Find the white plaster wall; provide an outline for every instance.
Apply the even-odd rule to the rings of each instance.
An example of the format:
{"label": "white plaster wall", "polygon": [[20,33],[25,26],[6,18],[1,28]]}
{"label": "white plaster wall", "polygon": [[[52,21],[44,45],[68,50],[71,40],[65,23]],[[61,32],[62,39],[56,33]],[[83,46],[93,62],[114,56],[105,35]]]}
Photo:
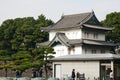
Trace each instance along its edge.
{"label": "white plaster wall", "polygon": [[56,31],[53,31],[49,32],[49,41],[50,41],[55,37]]}
{"label": "white plaster wall", "polygon": [[82,47],[80,46],[75,46],[75,53],[73,54],[82,54]]}
{"label": "white plaster wall", "polygon": [[55,52],[57,53],[53,55],[56,57],[63,56],[64,55],[68,55],[68,47],[67,47],[63,45],[55,45],[57,46],[53,47]]}
{"label": "white plaster wall", "polygon": [[70,30],[65,32],[65,33],[69,40],[70,39],[81,39],[82,37],[81,29],[77,29],[75,30]]}
{"label": "white plaster wall", "polygon": [[69,39],[86,39],[98,40],[105,41],[105,34],[103,33],[98,33],[98,38],[96,39],[94,37],[94,32],[87,32],[89,33],[89,37],[85,36],[85,35],[84,31],[83,33],[81,29],[73,29],[75,30],[71,30],[59,31],[53,31],[49,32],[49,41],[51,41],[54,37],[57,32],[65,33],[65,34],[68,38]]}
{"label": "white plaster wall", "polygon": [[105,34],[99,34],[98,36],[98,40],[102,40],[105,41]]}
{"label": "white plaster wall", "polygon": [[76,46],[70,50],[70,54],[72,55],[75,54],[82,54],[82,46]]}
{"label": "white plaster wall", "polygon": [[75,30],[71,30],[61,31],[53,31],[49,32],[49,41],[50,41],[54,38],[56,33],[58,32],[65,33],[65,34],[68,38],[69,39],[81,39],[82,37],[81,29],[73,29]]}
{"label": "white plaster wall", "polygon": [[[82,53],[85,54],[93,54],[92,51],[92,49],[87,49],[85,53],[85,49],[83,47]],[[96,50],[96,54],[99,53],[101,53],[99,49],[92,48]]]}
{"label": "white plaster wall", "polygon": [[[66,76],[71,77],[72,68],[73,69],[75,69],[75,73],[80,72],[78,73],[82,73],[80,74],[84,73],[86,78],[90,78],[90,80],[93,80],[95,76],[97,78],[98,78],[100,73],[99,74],[100,70],[99,71],[100,67],[99,65],[100,65],[99,61],[80,61],[78,62],[53,62],[53,66],[55,64],[61,64],[61,73],[62,71],[61,75],[62,79],[64,77],[68,77]],[[53,72],[54,74],[54,69]]]}
{"label": "white plaster wall", "polygon": [[[92,49],[95,49],[96,50],[96,54],[100,54],[101,53],[101,49],[101,48],[90,48],[89,50],[89,46],[86,51],[85,53],[85,48],[82,48],[82,54],[93,54],[92,51]],[[104,53],[110,53],[110,52],[106,47],[106,49],[102,49],[103,50],[106,52]]]}
{"label": "white plaster wall", "polygon": [[85,53],[85,49],[83,47],[82,50],[83,48],[82,53],[85,54],[92,54],[91,49],[87,49]]}
{"label": "white plaster wall", "polygon": [[94,38],[94,32],[88,32],[89,34],[89,36],[85,36],[85,32],[82,32],[82,38],[85,39],[98,40],[105,41],[105,34],[101,33],[98,33],[98,38]]}

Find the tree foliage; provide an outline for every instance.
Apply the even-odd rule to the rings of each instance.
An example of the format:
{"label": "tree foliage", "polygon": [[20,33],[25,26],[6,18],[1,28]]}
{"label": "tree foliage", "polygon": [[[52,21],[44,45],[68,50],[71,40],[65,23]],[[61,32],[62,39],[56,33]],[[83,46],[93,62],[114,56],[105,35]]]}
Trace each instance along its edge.
{"label": "tree foliage", "polygon": [[109,41],[112,41],[116,43],[120,43],[120,12],[115,12],[111,13],[107,15],[105,20],[101,22],[104,26],[106,26],[114,28],[112,32],[107,33],[106,39]]}
{"label": "tree foliage", "polygon": [[50,59],[54,57],[53,55],[55,54],[54,49],[52,47],[46,46],[42,46],[44,47],[40,47],[38,50],[38,53],[40,53],[37,57],[36,55],[36,60],[40,60],[43,59],[43,63],[45,71],[45,75],[47,75],[44,77],[48,78],[48,74],[47,74],[49,70],[49,66],[50,68],[49,63],[50,63],[49,60]]}
{"label": "tree foliage", "polygon": [[[38,65],[42,65],[44,59],[41,56],[41,60],[39,60],[39,64],[38,64],[38,60],[33,58],[37,58],[35,57],[41,54],[40,53],[35,55],[34,51],[36,50],[36,43],[40,43],[48,40],[48,33],[40,30],[41,27],[45,27],[53,24],[53,21],[48,19],[43,15],[39,15],[37,19],[35,19],[32,17],[28,17],[12,19],[5,20],[0,27],[0,61],[6,62],[8,61],[10,62],[5,64],[5,65],[9,65],[9,68],[13,70],[20,70],[21,72],[21,74],[27,69],[34,66]],[[0,68],[5,68],[5,66],[1,66],[0,64]],[[33,63],[33,61],[35,62],[37,63]]]}

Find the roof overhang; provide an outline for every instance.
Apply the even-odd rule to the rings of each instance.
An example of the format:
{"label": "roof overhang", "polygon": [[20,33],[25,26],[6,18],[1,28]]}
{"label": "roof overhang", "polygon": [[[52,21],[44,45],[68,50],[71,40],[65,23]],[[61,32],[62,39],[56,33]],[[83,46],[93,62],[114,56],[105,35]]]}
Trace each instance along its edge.
{"label": "roof overhang", "polygon": [[111,46],[115,47],[117,45],[115,44],[110,42],[102,41],[92,40],[84,39],[83,42],[83,44],[89,45],[93,45],[106,46],[110,46],[113,47]]}
{"label": "roof overhang", "polygon": [[120,55],[119,55],[108,53],[104,54],[86,54],[72,55],[68,55],[57,57],[52,59],[51,61],[55,62],[60,61],[94,61],[107,60],[120,60]]}
{"label": "roof overhang", "polygon": [[106,27],[94,25],[87,24],[83,24],[83,28],[84,27],[95,29],[107,31],[112,31],[114,29],[112,28]]}

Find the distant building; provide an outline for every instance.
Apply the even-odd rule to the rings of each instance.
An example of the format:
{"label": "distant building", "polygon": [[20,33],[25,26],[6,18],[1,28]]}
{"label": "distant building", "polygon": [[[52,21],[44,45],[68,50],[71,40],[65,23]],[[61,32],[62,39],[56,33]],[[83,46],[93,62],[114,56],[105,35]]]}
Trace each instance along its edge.
{"label": "distant building", "polygon": [[42,43],[41,43],[36,46],[43,46],[47,45],[53,47],[55,52],[56,52],[55,57],[56,58],[52,59],[53,63],[53,77],[61,78],[68,77],[66,76],[70,77],[71,75],[72,69],[75,69],[76,72],[83,73],[85,74],[85,78],[90,78],[91,80],[95,78],[99,78],[101,79],[105,78],[109,78],[110,69],[111,70],[112,70],[114,74],[114,78],[116,79],[116,78],[120,77],[120,68],[118,67],[120,64],[119,59],[120,61],[120,56],[116,54],[113,54],[111,50],[115,48],[116,45],[114,43],[106,42],[105,39],[105,33],[108,31],[112,31],[112,28],[105,27],[101,26],[100,22],[99,22],[94,13],[95,12],[87,12],[89,13],[85,13],[70,15],[63,15],[59,21],[52,25],[47,27],[43,28],[44,31],[48,31],[49,33],[49,41]]}

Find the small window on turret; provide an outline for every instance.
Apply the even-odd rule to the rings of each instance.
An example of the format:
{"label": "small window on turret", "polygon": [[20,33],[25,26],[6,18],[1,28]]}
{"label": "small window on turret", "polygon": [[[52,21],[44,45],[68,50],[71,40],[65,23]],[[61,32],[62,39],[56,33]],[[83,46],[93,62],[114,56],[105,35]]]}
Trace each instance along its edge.
{"label": "small window on turret", "polygon": [[85,49],[85,53],[87,53],[87,49]]}
{"label": "small window on turret", "polygon": [[96,33],[93,34],[94,39],[98,39],[98,34]]}
{"label": "small window on turret", "polygon": [[101,53],[105,53],[105,50],[101,50]]}
{"label": "small window on turret", "polygon": [[95,54],[96,52],[95,48],[94,50],[93,48],[92,53]]}
{"label": "small window on turret", "polygon": [[89,38],[89,33],[87,32],[84,33],[85,38]]}

